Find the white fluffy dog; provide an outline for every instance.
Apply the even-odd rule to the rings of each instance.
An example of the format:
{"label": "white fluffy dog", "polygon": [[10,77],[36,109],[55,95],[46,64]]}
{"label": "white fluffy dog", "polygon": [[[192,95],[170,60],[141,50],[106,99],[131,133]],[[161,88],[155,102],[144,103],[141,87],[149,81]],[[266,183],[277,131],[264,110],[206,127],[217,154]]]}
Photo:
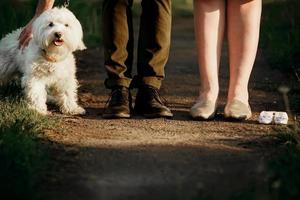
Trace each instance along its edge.
{"label": "white fluffy dog", "polygon": [[85,110],[77,104],[77,93],[78,83],[75,76],[76,70],[75,60],[72,51],[86,49],[82,40],[83,34],[81,24],[69,9],[63,8],[54,8],[43,13],[33,22],[33,37],[28,46],[21,50],[18,48],[19,44],[18,38],[22,30],[20,29],[4,37],[0,42],[0,83],[4,84],[11,80],[17,74],[21,74],[21,82],[29,107],[37,111],[42,114],[47,114],[47,100],[55,101],[60,107],[62,113],[75,115],[80,114],[84,114]]}

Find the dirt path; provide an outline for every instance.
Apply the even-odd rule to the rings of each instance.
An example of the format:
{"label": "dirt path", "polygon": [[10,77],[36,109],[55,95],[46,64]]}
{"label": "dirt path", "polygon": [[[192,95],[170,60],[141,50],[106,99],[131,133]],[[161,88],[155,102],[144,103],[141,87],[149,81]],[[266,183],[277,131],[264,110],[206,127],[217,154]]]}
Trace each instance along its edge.
{"label": "dirt path", "polygon": [[50,147],[53,159],[53,169],[49,174],[50,186],[46,189],[53,194],[54,199],[89,199],[93,200],[100,199],[197,199],[206,198],[229,199],[241,191],[246,193],[253,189],[258,199],[266,199],[265,193],[267,189],[265,183],[267,175],[266,170],[267,159],[275,149],[267,135],[272,134],[273,127],[260,125],[256,123],[259,111],[266,109],[283,109],[281,98],[277,92],[277,87],[281,79],[276,72],[270,70],[264,60],[260,51],[259,53],[250,84],[251,98],[251,103],[254,114],[250,121],[244,123],[228,122],[222,118],[228,82],[228,74],[226,66],[221,67],[221,89],[219,112],[217,120],[206,122],[191,121],[188,112],[196,97],[199,83],[194,44],[193,27],[193,18],[187,18],[174,19],[172,50],[166,72],[167,76],[162,91],[175,115],[173,120],[158,119],[150,120],[136,117],[128,120],[105,120],[100,117],[107,98],[108,91],[104,89],[103,82],[105,75],[104,70],[101,66],[103,62],[102,49],[96,49],[88,50],[78,55],[79,63],[78,77],[82,86],[80,90],[80,101],[89,113],[83,117],[64,117],[63,132],[49,132],[45,135],[52,141]]}

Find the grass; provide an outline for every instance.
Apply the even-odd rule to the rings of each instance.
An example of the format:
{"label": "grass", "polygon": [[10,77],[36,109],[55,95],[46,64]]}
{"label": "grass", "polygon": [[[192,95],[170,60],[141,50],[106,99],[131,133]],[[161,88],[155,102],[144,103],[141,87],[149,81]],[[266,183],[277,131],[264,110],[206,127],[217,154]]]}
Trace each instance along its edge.
{"label": "grass", "polygon": [[286,1],[280,1],[266,4],[263,9],[262,24],[261,44],[264,51],[268,61],[273,68],[279,69],[283,71],[295,73],[300,73],[300,24],[298,23],[300,20],[300,14],[299,12],[300,2],[295,0],[290,0]]}
{"label": "grass", "polygon": [[38,142],[33,134],[32,130],[26,128],[27,124],[22,121],[17,121],[9,127],[0,127],[0,158],[1,162],[0,169],[0,186],[1,188],[0,199],[43,199],[41,192],[39,192],[37,188],[39,187],[38,183],[41,176],[42,171],[46,164],[45,155]]}
{"label": "grass", "polygon": [[45,129],[50,129],[50,127],[55,127],[59,123],[58,119],[44,117],[33,111],[29,110],[23,97],[21,88],[18,83],[13,83],[9,85],[0,87],[0,163],[0,189],[1,187],[0,199],[26,199],[30,200],[41,199],[46,199],[40,189],[42,177],[47,168],[47,152],[43,146],[40,143],[39,137]]}
{"label": "grass", "polygon": [[40,131],[53,126],[53,124],[57,123],[57,119],[46,117],[42,116],[34,111],[28,109],[24,98],[22,93],[22,89],[19,83],[13,82],[6,86],[1,86],[0,89],[0,127],[9,127],[17,122],[17,121],[22,122],[27,125],[27,128],[37,133],[41,132]]}
{"label": "grass", "polygon": [[282,200],[286,199],[291,200],[296,200],[300,199],[300,145],[300,129],[299,125],[296,121],[294,125],[281,130],[277,130],[278,132],[275,136],[279,150],[277,155],[270,161],[269,166],[269,171],[270,173],[268,183],[269,181],[269,189],[271,196],[271,200]]}

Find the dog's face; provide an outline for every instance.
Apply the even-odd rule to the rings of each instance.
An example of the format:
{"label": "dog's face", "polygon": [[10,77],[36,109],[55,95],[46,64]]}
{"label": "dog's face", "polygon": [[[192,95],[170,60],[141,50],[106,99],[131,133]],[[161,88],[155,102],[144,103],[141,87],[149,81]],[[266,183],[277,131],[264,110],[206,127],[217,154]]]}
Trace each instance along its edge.
{"label": "dog's face", "polygon": [[37,43],[40,47],[50,53],[59,55],[64,54],[78,50],[82,50],[86,48],[82,40],[83,36],[83,31],[80,23],[77,19],[72,12],[65,8],[53,8],[53,9],[46,11],[37,18],[33,24],[33,41]]}

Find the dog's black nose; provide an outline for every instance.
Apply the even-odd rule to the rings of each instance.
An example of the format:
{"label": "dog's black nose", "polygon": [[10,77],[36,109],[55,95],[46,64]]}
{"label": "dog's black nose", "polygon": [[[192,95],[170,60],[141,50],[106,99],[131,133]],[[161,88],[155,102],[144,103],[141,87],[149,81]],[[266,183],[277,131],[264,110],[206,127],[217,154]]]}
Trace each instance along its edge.
{"label": "dog's black nose", "polygon": [[56,32],[55,35],[55,37],[60,38],[62,37],[62,33],[60,32]]}

